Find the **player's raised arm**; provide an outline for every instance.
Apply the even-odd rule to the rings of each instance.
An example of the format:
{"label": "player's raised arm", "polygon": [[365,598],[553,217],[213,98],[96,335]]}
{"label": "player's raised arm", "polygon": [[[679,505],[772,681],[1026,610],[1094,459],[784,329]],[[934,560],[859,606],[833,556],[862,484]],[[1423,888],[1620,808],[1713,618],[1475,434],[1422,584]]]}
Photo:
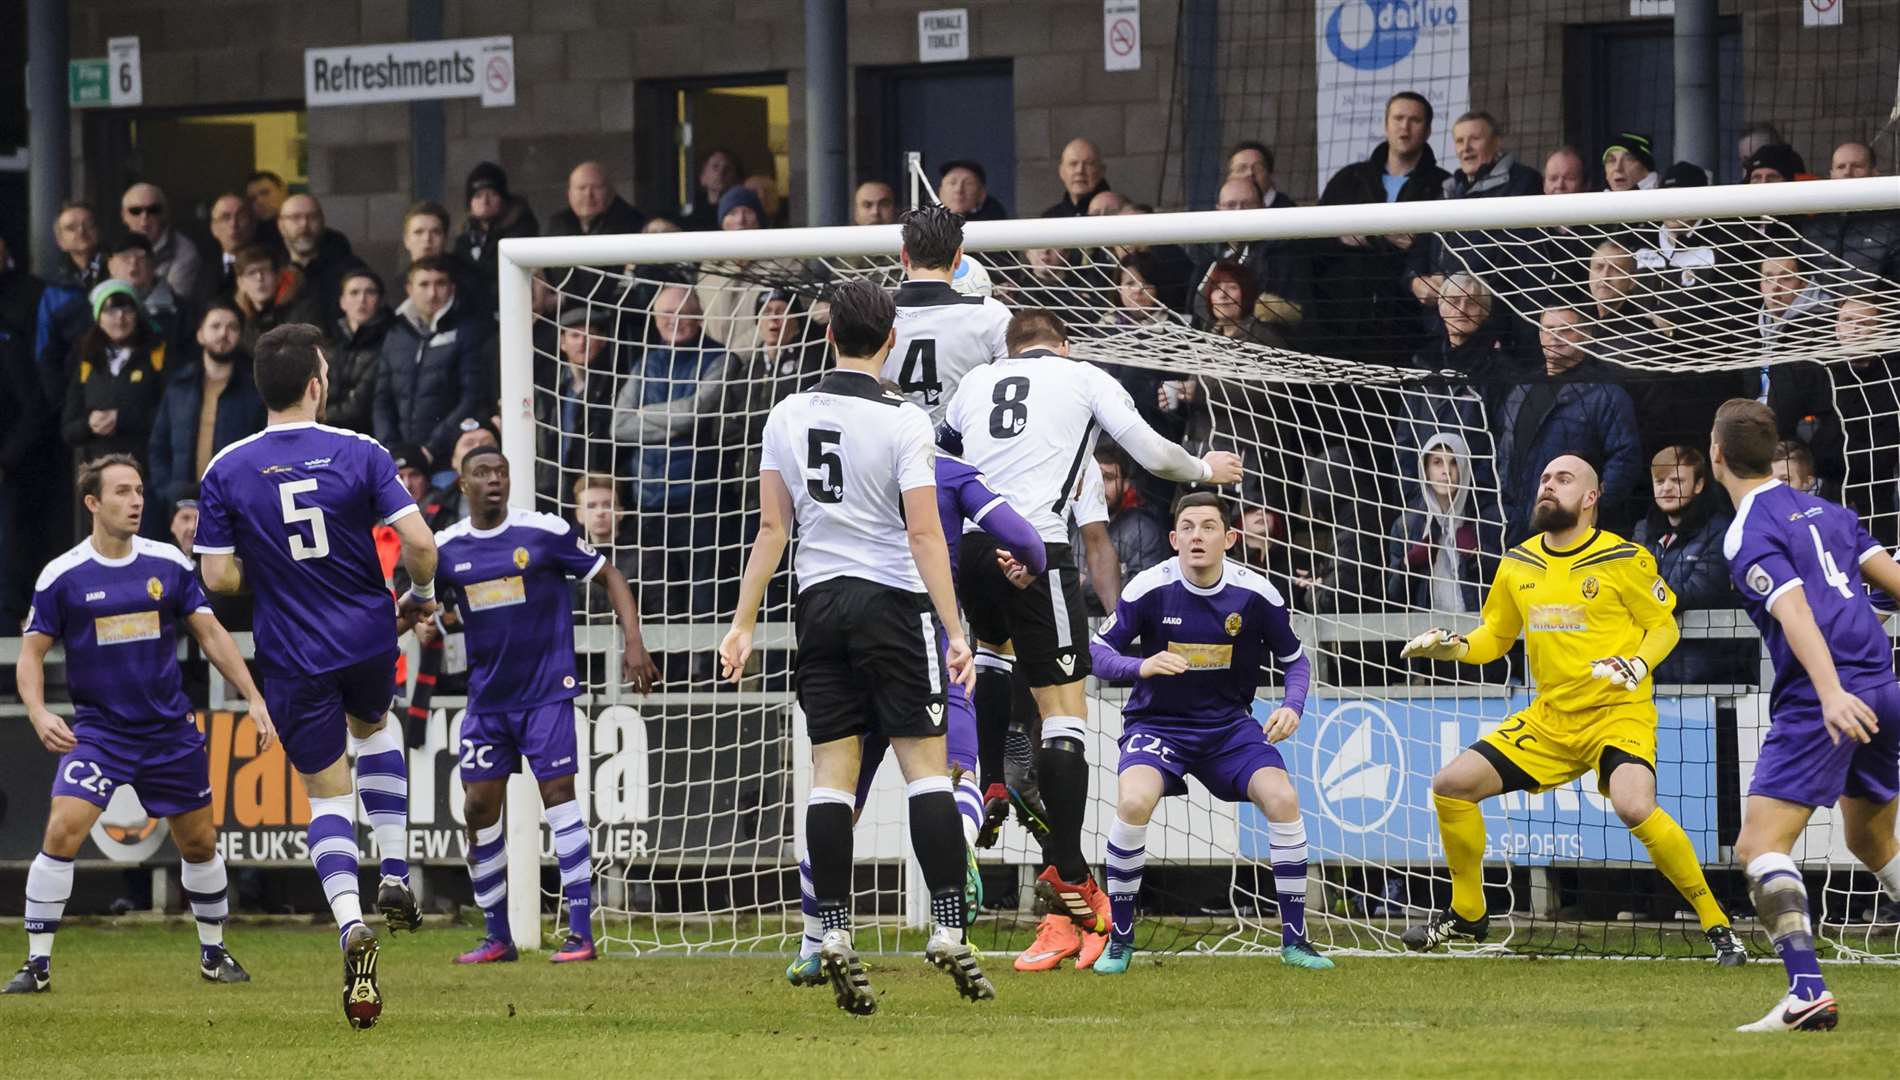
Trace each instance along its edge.
{"label": "player's raised arm", "polygon": [[1197,460],[1183,447],[1155,431],[1139,414],[1130,395],[1111,375],[1089,364],[1082,368],[1091,384],[1093,412],[1104,433],[1148,471],[1163,478],[1183,482],[1208,482],[1219,485],[1238,483],[1243,475],[1241,459],[1232,452],[1213,450]]}
{"label": "player's raised arm", "polygon": [[770,579],[779,566],[789,539],[789,521],[792,515],[792,496],[773,460],[768,436],[766,466],[760,472],[760,523],[742,578],[739,596],[732,625],[719,648],[723,677],[734,683],[738,681],[750,656],[757,615]]}
{"label": "player's raised arm", "polygon": [[266,703],[233,639],[209,608],[205,607],[191,613],[187,619],[187,627],[200,646],[206,657],[249,703],[249,714],[258,732],[258,749],[260,753],[269,749],[276,739],[276,731]]}

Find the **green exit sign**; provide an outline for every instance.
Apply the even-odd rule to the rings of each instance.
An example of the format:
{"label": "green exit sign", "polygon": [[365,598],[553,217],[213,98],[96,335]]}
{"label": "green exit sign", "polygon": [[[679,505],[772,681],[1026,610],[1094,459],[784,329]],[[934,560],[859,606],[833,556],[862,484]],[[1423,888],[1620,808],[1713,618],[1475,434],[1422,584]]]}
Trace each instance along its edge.
{"label": "green exit sign", "polygon": [[102,59],[84,59],[69,61],[69,105],[73,107],[89,107],[106,106],[111,103],[110,68],[109,61]]}

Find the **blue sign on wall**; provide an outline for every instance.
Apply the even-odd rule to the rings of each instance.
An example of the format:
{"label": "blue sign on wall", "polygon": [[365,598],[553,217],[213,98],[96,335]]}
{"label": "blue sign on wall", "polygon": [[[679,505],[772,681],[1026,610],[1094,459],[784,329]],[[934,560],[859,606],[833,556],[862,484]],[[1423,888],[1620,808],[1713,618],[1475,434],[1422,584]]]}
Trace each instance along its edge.
{"label": "blue sign on wall", "polygon": [[[1298,734],[1281,748],[1293,773],[1307,827],[1310,857],[1390,864],[1443,862],[1430,795],[1431,775],[1482,734],[1529,703],[1528,693],[1507,698],[1424,698],[1409,700],[1310,700]],[[1544,794],[1514,793],[1483,803],[1488,837],[1487,859],[1529,865],[1576,861],[1647,861],[1647,855],[1597,789],[1594,772]],[[1658,698],[1658,801],[1686,830],[1700,859],[1707,863],[1717,846],[1713,703],[1707,696]],[[1268,842],[1264,819],[1249,805],[1238,816],[1242,857],[1265,860]],[[1272,705],[1262,701],[1255,710],[1263,722]]]}

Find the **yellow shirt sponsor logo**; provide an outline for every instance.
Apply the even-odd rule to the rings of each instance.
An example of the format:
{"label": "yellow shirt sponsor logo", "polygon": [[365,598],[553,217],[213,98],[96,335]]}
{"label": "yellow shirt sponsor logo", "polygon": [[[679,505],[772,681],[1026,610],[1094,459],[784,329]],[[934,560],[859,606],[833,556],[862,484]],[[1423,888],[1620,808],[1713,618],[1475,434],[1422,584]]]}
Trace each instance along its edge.
{"label": "yellow shirt sponsor logo", "polygon": [[520,576],[510,576],[471,584],[465,588],[464,594],[470,609],[479,611],[499,607],[517,605],[525,603],[524,579]]}
{"label": "yellow shirt sponsor logo", "polygon": [[160,619],[158,611],[146,611],[96,618],[95,623],[95,638],[98,645],[109,645],[156,639],[161,635]]}
{"label": "yellow shirt sponsor logo", "polygon": [[1529,607],[1527,625],[1528,632],[1585,631],[1589,629],[1586,608],[1580,604],[1534,604]]}
{"label": "yellow shirt sponsor logo", "polygon": [[1189,669],[1194,671],[1225,670],[1230,669],[1233,647],[1228,644],[1208,644],[1175,642],[1168,645],[1167,651],[1182,657],[1188,662]]}

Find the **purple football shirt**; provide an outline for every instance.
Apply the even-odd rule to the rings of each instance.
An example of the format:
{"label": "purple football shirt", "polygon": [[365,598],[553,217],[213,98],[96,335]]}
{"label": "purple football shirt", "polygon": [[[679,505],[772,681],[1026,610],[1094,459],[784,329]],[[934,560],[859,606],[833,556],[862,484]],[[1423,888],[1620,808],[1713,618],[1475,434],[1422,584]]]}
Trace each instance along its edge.
{"label": "purple football shirt", "polygon": [[1723,546],[1732,578],[1749,616],[1760,631],[1776,671],[1770,707],[1777,714],[1788,708],[1818,709],[1818,695],[1806,671],[1792,653],[1781,625],[1768,609],[1788,590],[1800,585],[1831,653],[1844,689],[1858,693],[1895,685],[1891,644],[1868,599],[1859,570],[1860,563],[1884,549],[1863,529],[1855,512],[1773,480],[1743,496]]}
{"label": "purple football shirt", "polygon": [[230,445],[214,457],[201,482],[200,522],[194,547],[197,554],[236,554],[255,599],[254,636],[258,666],[268,674],[315,674],[337,670],[395,650],[395,606],[385,581],[371,530],[419,510],[399,479],[391,455],[370,436],[309,422],[276,425]]}
{"label": "purple football shirt", "polygon": [[467,519],[437,534],[439,557],[438,582],[453,588],[466,631],[469,666],[469,709],[483,713],[514,712],[573,698],[577,693],[570,577],[588,581],[608,562],[560,517],[513,508],[501,525],[485,533]]}
{"label": "purple football shirt", "polygon": [[74,731],[80,738],[115,745],[187,728],[196,737],[191,705],[183,690],[177,654],[178,623],[199,611],[209,611],[207,599],[188,559],[173,545],[135,537],[131,554],[119,560],[106,560],[87,539],[48,564],[38,579],[26,630],[64,642],[69,690],[74,707]]}
{"label": "purple football shirt", "polygon": [[1271,660],[1289,666],[1303,656],[1301,644],[1293,631],[1284,599],[1264,576],[1238,562],[1226,561],[1219,583],[1203,590],[1183,577],[1179,558],[1171,558],[1135,576],[1125,587],[1114,614],[1095,636],[1097,664],[1104,677],[1116,677],[1112,654],[1127,655],[1138,638],[1143,656],[1169,650],[1186,658],[1190,670],[1167,678],[1138,679],[1122,712],[1124,720],[1191,721],[1225,725],[1249,715],[1264,670]]}

